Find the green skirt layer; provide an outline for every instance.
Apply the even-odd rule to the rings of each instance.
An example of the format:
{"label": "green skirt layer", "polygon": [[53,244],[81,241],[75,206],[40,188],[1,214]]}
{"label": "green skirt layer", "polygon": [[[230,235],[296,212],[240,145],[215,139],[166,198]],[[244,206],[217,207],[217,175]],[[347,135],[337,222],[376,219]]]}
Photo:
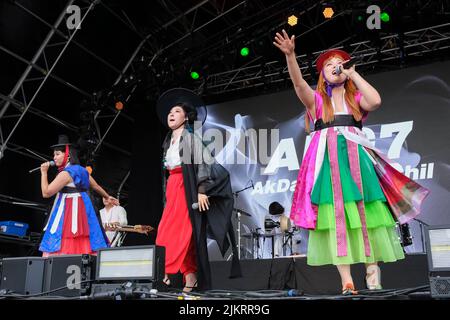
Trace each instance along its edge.
{"label": "green skirt layer", "polygon": [[[385,202],[386,201],[371,161],[360,145],[358,149],[363,189],[363,196],[359,191],[357,186],[351,175],[349,164],[346,139],[341,135],[338,135],[338,158],[340,171],[341,185],[343,193],[346,222],[347,256],[337,257],[336,228],[330,165],[327,147],[326,149],[322,166],[311,195],[312,202],[318,206],[317,228],[309,232],[307,263],[311,265],[370,263],[379,261],[392,262],[404,258],[404,253],[395,230],[395,222]],[[357,201],[364,199],[365,214],[371,251],[371,255],[366,257],[360,216],[357,207]]]}

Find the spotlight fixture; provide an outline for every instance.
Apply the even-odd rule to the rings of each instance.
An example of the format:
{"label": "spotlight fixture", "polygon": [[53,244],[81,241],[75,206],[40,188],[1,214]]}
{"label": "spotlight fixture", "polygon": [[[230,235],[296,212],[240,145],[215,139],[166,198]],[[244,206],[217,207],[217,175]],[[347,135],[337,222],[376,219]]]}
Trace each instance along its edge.
{"label": "spotlight fixture", "polygon": [[293,15],[292,15],[288,17],[288,23],[290,26],[294,26],[297,25],[298,20],[297,16]]}
{"label": "spotlight fixture", "polygon": [[240,52],[241,56],[245,57],[248,56],[250,51],[248,47],[245,47],[241,48]]}
{"label": "spotlight fixture", "polygon": [[385,21],[385,23],[390,21],[390,17],[388,13],[387,12],[383,12],[380,14],[380,18],[384,23]]}
{"label": "spotlight fixture", "polygon": [[331,7],[325,7],[323,11],[323,14],[326,19],[330,19],[334,14],[333,8]]}
{"label": "spotlight fixture", "polygon": [[121,111],[122,110],[124,106],[122,102],[121,101],[117,101],[115,104],[115,108],[117,111]]}
{"label": "spotlight fixture", "polygon": [[191,71],[190,75],[192,79],[196,80],[199,79],[200,76],[198,72],[194,71]]}

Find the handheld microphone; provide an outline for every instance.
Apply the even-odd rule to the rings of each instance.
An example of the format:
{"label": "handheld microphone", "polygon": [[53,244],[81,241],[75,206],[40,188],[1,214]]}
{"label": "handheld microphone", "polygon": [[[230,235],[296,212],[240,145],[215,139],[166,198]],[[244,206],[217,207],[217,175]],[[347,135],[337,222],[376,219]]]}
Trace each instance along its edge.
{"label": "handheld microphone", "polygon": [[[41,167],[39,165],[39,167],[29,170],[29,173],[36,172],[34,171],[40,170]],[[55,166],[55,162],[54,161],[50,161],[49,164],[51,166]]]}
{"label": "handheld microphone", "polygon": [[338,75],[342,73],[342,66],[344,69],[348,69],[350,68],[358,62],[359,62],[360,59],[359,58],[355,58],[341,65],[338,65],[335,67],[334,74]]}
{"label": "handheld microphone", "polygon": [[193,203],[191,207],[193,207],[191,208],[195,210],[199,209],[199,204],[200,203],[196,202],[194,203]]}

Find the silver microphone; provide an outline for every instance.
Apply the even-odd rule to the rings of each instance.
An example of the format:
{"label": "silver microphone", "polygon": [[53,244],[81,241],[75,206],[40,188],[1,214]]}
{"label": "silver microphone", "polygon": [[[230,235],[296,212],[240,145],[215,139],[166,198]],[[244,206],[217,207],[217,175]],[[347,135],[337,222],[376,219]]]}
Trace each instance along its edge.
{"label": "silver microphone", "polygon": [[[41,167],[39,165],[39,167],[29,170],[29,173],[36,172],[34,171],[40,170]],[[55,166],[55,162],[54,161],[50,161],[49,164],[51,166]]]}
{"label": "silver microphone", "polygon": [[[196,202],[191,205],[192,209],[196,210],[199,209],[199,204],[200,203]],[[208,197],[209,199],[209,196]]]}
{"label": "silver microphone", "polygon": [[334,74],[338,75],[342,73],[341,69],[341,65],[336,65],[334,72]]}

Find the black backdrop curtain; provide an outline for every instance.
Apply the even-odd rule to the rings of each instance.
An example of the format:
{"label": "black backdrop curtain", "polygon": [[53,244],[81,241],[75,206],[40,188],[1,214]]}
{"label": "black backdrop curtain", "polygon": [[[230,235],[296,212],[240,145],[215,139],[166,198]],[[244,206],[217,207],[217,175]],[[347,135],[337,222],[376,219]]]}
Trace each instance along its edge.
{"label": "black backdrop curtain", "polygon": [[[128,223],[132,225],[139,224],[143,224],[150,225],[156,228],[162,215],[163,205],[162,201],[163,197],[161,185],[162,183],[162,169],[161,150],[162,138],[165,133],[165,129],[159,121],[155,111],[155,107],[153,103],[147,103],[144,105],[135,106],[135,120],[132,152],[130,182],[130,192],[128,208]],[[154,233],[149,237],[139,234],[129,234],[124,242],[124,245],[134,245],[155,244],[156,233]]]}

